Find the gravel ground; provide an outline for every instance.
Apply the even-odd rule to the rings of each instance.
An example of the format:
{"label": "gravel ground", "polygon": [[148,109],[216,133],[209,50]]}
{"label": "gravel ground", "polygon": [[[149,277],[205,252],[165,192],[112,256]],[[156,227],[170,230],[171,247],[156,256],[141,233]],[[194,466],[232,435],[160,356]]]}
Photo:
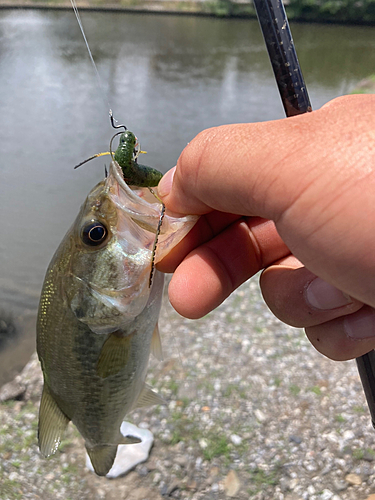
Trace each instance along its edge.
{"label": "gravel ground", "polygon": [[301,331],[282,324],[274,318],[262,302],[257,279],[246,283],[215,311],[198,321],[189,321],[178,316],[166,301],[159,321],[164,345],[165,361],[158,363],[152,360],[147,381],[167,399],[168,405],[138,410],[130,415],[128,420],[153,432],[156,440],[149,459],[124,477],[112,480],[97,477],[85,469],[83,441],[71,424],[58,453],[47,461],[39,456],[36,443],[37,411],[41,389],[41,374],[35,356],[13,385],[21,393],[18,397],[0,404],[0,499],[129,500],[155,500],[165,498],[222,500],[228,498],[263,500],[375,500],[375,436],[354,362],[337,363],[326,359],[313,349]]}

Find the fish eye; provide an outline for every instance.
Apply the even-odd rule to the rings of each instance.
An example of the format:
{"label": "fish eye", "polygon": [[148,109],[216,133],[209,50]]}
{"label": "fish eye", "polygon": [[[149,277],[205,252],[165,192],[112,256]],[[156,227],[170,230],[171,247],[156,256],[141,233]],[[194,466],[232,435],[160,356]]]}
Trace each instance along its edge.
{"label": "fish eye", "polygon": [[101,244],[106,238],[108,234],[106,227],[102,223],[95,221],[85,226],[82,231],[82,239],[84,243],[90,246],[97,246]]}

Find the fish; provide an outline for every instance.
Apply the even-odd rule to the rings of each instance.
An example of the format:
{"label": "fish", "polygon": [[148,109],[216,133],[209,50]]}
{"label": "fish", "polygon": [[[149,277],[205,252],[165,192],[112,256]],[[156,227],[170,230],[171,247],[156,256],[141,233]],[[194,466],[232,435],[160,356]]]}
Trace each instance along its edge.
{"label": "fish", "polygon": [[[41,454],[46,457],[56,453],[68,423],[72,422],[84,439],[86,449],[96,474],[104,477],[113,465],[119,444],[130,444],[140,441],[132,436],[122,436],[120,428],[126,414],[135,408],[164,403],[163,399],[145,383],[150,353],[161,359],[162,352],[158,323],[163,291],[164,274],[155,269],[151,286],[149,277],[154,263],[158,262],[183,238],[196,222],[196,216],[176,217],[166,211],[160,228],[161,204],[147,188],[131,188],[124,180],[121,169],[116,161],[112,161],[107,176],[91,190],[81,208],[76,219],[58,247],[48,267],[42,288],[37,321],[37,351],[43,374],[44,383],[39,412],[38,441]],[[153,254],[156,234],[159,230],[156,254]]]}

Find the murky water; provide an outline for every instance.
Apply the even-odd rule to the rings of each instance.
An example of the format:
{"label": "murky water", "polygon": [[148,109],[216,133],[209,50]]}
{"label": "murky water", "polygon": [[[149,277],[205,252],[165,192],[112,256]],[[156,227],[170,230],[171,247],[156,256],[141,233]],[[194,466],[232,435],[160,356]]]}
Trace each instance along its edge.
{"label": "murky water", "polygon": [[[33,324],[23,320],[35,312],[44,272],[53,253],[76,214],[87,193],[103,176],[106,159],[99,159],[75,171],[73,165],[97,152],[106,151],[112,133],[108,118],[108,102],[119,121],[123,122],[141,139],[142,148],[149,152],[143,161],[163,171],[173,166],[186,143],[204,128],[226,123],[269,120],[283,117],[283,111],[257,21],[170,16],[109,13],[81,13],[83,22],[101,77],[104,93],[100,90],[73,13],[56,11],[4,10],[0,12],[0,149],[1,159],[0,182],[0,208],[3,215],[0,242],[1,265],[0,280],[0,309],[10,311],[28,325]],[[300,24],[291,27],[313,107],[318,108],[332,98],[350,92],[359,80],[371,74],[375,66],[375,28]]]}

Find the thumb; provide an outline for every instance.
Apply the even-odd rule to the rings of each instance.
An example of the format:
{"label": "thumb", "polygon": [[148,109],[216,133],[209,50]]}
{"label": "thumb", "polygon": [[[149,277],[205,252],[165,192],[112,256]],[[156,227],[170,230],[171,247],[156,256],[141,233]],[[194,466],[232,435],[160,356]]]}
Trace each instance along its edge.
{"label": "thumb", "polygon": [[373,114],[375,102],[375,96],[347,96],[335,100],[318,111],[286,119],[262,123],[226,125],[205,130],[193,139],[183,151],[177,163],[177,167],[165,175],[159,185],[159,193],[170,210],[179,213],[201,214],[214,209],[244,215],[255,215],[270,219],[278,219],[308,188],[311,202],[336,190],[355,171],[344,167],[350,154],[352,168],[364,143],[367,148],[368,129],[364,120],[364,113],[374,123]]}

